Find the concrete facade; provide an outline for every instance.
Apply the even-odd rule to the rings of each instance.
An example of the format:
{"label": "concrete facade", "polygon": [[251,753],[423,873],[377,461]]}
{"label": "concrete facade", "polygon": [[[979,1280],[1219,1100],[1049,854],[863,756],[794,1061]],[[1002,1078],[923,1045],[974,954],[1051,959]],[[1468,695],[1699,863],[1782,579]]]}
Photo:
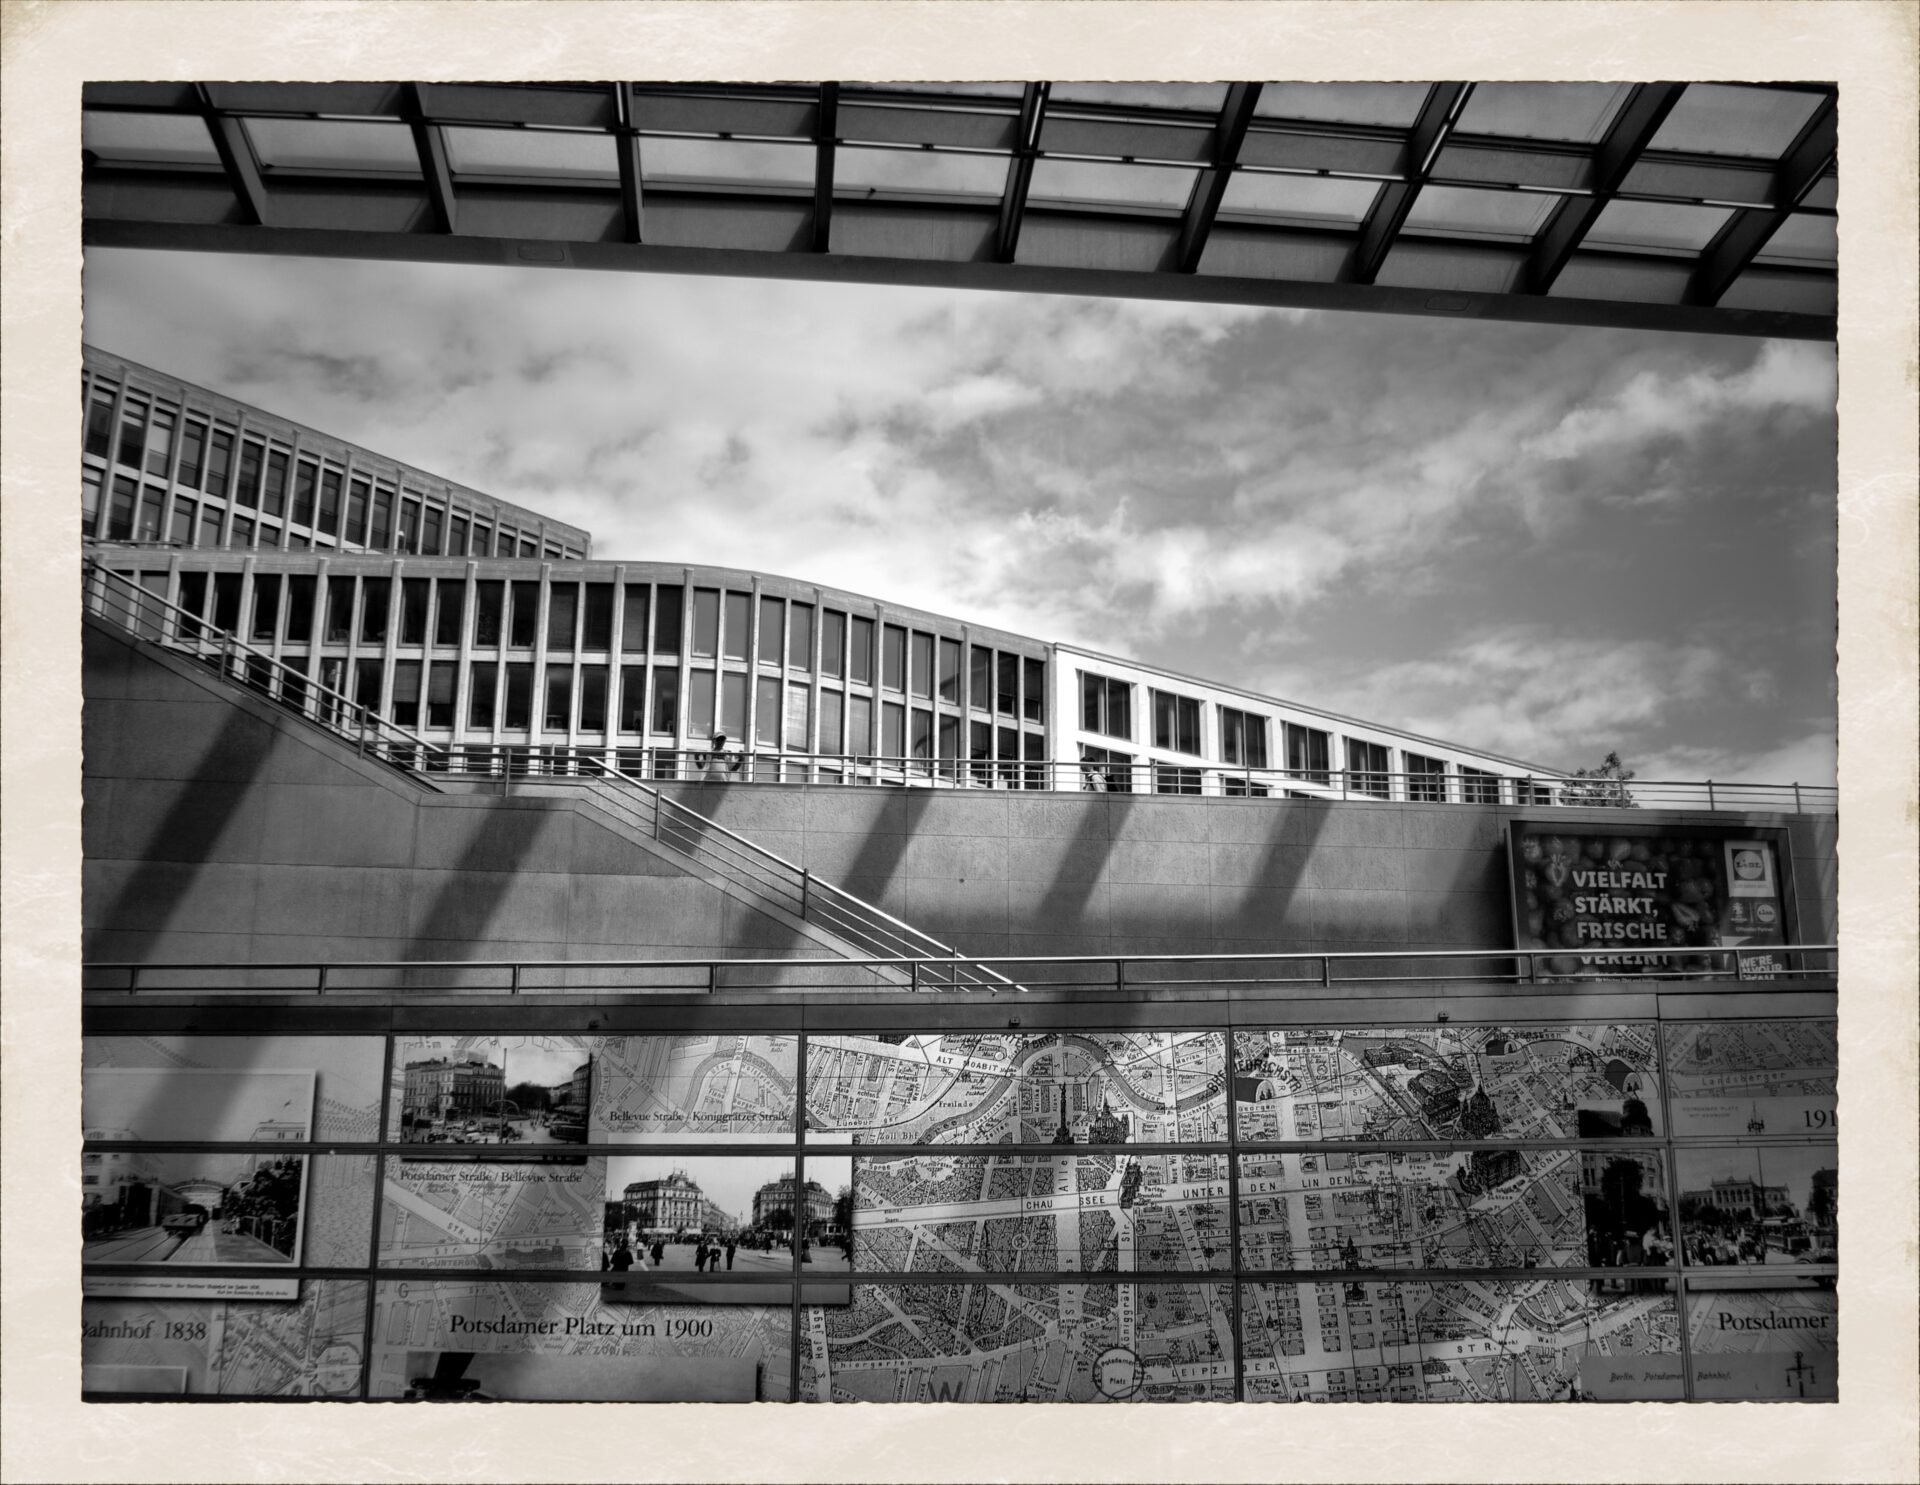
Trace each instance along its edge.
{"label": "concrete facade", "polygon": [[818,936],[759,911],[569,798],[437,794],[267,702],[234,691],[182,661],[163,660],[111,629],[89,624],[85,635],[83,952],[89,961],[663,958],[831,954]]}
{"label": "concrete facade", "polygon": [[[265,702],[233,691],[184,662],[156,657],[114,630],[90,624],[86,638],[85,889],[86,956],[93,961],[658,958],[832,953],[815,935],[747,906],[650,843],[629,838],[557,784],[537,794],[436,793]],[[1511,944],[1504,839],[1508,819],[1541,815],[1513,807],[1003,791],[744,784],[667,786],[666,793],[773,852],[972,956],[1500,949]],[[1832,940],[1836,825],[1830,816],[1744,816],[1749,824],[1788,830],[1803,942]],[[1633,824],[1726,824],[1725,814],[1638,810]],[[1569,829],[1620,817],[1611,810],[1553,810]]]}
{"label": "concrete facade", "polygon": [[[1197,954],[1495,948],[1511,945],[1505,838],[1508,820],[1549,818],[1570,830],[1618,819],[1638,825],[1725,826],[1729,816],[1687,811],[1525,810],[1517,807],[1200,798],[1156,795],[685,785],[668,787],[670,795],[855,894],[974,955]],[[1832,941],[1836,826],[1833,816],[1741,815],[1750,825],[1788,830],[1803,942]]]}

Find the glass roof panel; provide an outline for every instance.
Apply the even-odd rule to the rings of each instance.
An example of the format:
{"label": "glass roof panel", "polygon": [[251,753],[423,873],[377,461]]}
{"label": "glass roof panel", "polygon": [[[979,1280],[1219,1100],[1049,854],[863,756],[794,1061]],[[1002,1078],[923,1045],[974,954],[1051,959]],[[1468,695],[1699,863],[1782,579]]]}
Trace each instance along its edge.
{"label": "glass roof panel", "polygon": [[104,159],[218,163],[219,157],[205,123],[198,115],[173,113],[142,114],[84,110],[82,147]]}
{"label": "glass roof panel", "polygon": [[1597,144],[1629,92],[1629,84],[1589,83],[1482,83],[1475,86],[1457,125],[1463,133]]}
{"label": "glass roof panel", "polygon": [[1286,118],[1351,124],[1405,127],[1414,123],[1431,85],[1423,83],[1267,83],[1254,109],[1258,118]]}
{"label": "glass roof panel", "polygon": [[996,198],[1002,195],[1008,179],[1009,161],[1005,156],[959,154],[920,150],[881,150],[842,146],[835,151],[834,183],[836,195],[866,192],[909,192]]}
{"label": "glass roof panel", "polygon": [[411,130],[406,124],[281,118],[248,118],[243,123],[261,163],[267,167],[378,170],[420,174],[419,161]]}
{"label": "glass roof panel", "polygon": [[1225,83],[1159,83],[1137,82],[1113,83],[1055,82],[1049,93],[1049,104],[1089,103],[1159,109],[1196,110],[1217,113],[1224,103],[1227,87]]}
{"label": "glass roof panel", "polygon": [[1025,84],[1020,82],[896,82],[890,83],[848,84],[848,91],[900,92],[926,94],[950,94],[976,98],[1003,98],[1018,99],[1023,95]]}
{"label": "glass roof panel", "polygon": [[1363,219],[1381,188],[1378,182],[1236,171],[1229,181],[1221,205],[1222,212],[1265,215],[1309,221],[1352,225]]}
{"label": "glass roof panel", "polygon": [[1526,238],[1536,231],[1550,214],[1559,197],[1544,193],[1482,190],[1428,184],[1416,197],[1406,219],[1406,227]]}
{"label": "glass roof panel", "polygon": [[812,185],[815,176],[816,150],[811,141],[792,144],[775,142],[647,137],[641,141],[642,177],[645,182],[701,182],[777,186]]}
{"label": "glass roof panel", "polygon": [[1837,262],[1837,218],[1803,212],[1791,215],[1775,232],[1757,256],[1759,261],[1813,262],[1831,265]]}
{"label": "glass roof panel", "polygon": [[535,130],[474,128],[450,126],[444,129],[452,169],[462,173],[580,177],[615,177],[619,172],[614,137],[604,133],[575,133]]}
{"label": "glass roof panel", "polygon": [[1195,169],[1042,158],[1035,162],[1029,190],[1029,200],[1178,208],[1186,206],[1197,173]]}
{"label": "glass roof panel", "polygon": [[1732,215],[1730,209],[1615,199],[1604,208],[1585,237],[1588,244],[1628,247],[1649,247],[1701,251]]}
{"label": "glass roof panel", "polygon": [[1823,100],[1817,93],[1692,82],[1688,86],[1651,142],[1652,149],[1779,159]]}

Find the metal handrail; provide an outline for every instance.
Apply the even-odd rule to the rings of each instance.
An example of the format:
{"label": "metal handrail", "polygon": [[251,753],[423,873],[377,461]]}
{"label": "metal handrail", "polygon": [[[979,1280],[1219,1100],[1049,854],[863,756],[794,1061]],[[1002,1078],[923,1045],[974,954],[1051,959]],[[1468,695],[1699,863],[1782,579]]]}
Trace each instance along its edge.
{"label": "metal handrail", "polygon": [[474,741],[450,744],[457,771],[480,777],[566,781],[585,762],[611,755],[640,759],[639,767],[653,783],[774,783],[820,787],[866,785],[1059,792],[1111,792],[1248,799],[1300,797],[1326,802],[1498,805],[1526,808],[1672,808],[1827,814],[1838,808],[1836,786],[1705,780],[1584,780],[1557,775],[1485,777],[1366,770],[1246,768],[1206,761],[1106,763],[1067,759],[935,759],[863,754],[839,755],[777,751],[743,753],[741,767],[723,780],[706,779],[708,752],[695,748],[667,748],[618,743],[578,745]]}
{"label": "metal handrail", "polygon": [[[1603,961],[1630,957],[1642,962],[1633,976],[1614,976],[1616,982],[1801,983],[1834,978],[1838,946],[1828,943],[1649,950],[1635,949],[1568,951],[1494,948],[1455,950],[1289,952],[1234,954],[989,956],[966,961],[966,966],[997,974],[996,965],[1028,973],[1040,968],[1094,966],[1108,972],[1097,980],[1036,980],[1045,989],[1190,987],[1250,984],[1291,984],[1315,989],[1362,984],[1464,981],[1550,985],[1605,978]],[[340,994],[342,979],[358,974],[444,972],[503,974],[509,995],[528,993],[527,974],[542,970],[605,974],[623,971],[653,974],[693,970],[708,994],[714,991],[721,971],[918,970],[927,962],[907,955],[824,960],[804,958],[266,961],[87,961],[82,974],[126,973],[128,984],[103,993],[176,993],[176,988],[141,986],[141,976],[240,973],[253,977],[294,972],[314,975],[312,986],[241,986],[249,994]],[[1229,964],[1252,971],[1298,967],[1302,973],[1154,977],[1140,973],[1140,967],[1223,967]],[[1384,972],[1372,966],[1419,963],[1480,965],[1470,974]],[[1643,962],[1651,957],[1673,960],[1672,969],[1648,970]],[[1570,970],[1559,962],[1570,957],[1595,962],[1582,970]],[[1366,966],[1367,972],[1341,974],[1341,966]],[[1510,968],[1499,973],[1487,966],[1504,963]]]}
{"label": "metal handrail", "polygon": [[[385,718],[378,712],[247,643],[239,637],[89,558],[82,563],[84,576],[95,580],[93,612],[103,618],[113,618],[131,633],[202,664],[218,659],[214,667],[223,677],[298,711],[303,717],[355,743],[362,755],[368,753],[371,732],[375,754],[402,766],[438,772],[432,761],[447,755],[447,744],[429,741]],[[255,684],[256,666],[269,683]],[[380,751],[399,750],[398,758]],[[341,724],[349,716],[355,725]]]}
{"label": "metal handrail", "polygon": [[[768,902],[848,938],[863,948],[886,947],[910,960],[937,960],[950,967],[954,981],[987,986],[990,992],[1012,983],[1001,976],[964,968],[959,951],[906,924],[702,814],[674,800],[600,756],[588,754],[571,760],[589,768],[594,802],[658,842],[700,862]],[[84,572],[99,579],[95,612],[175,652],[204,661],[210,648],[219,659],[219,673],[285,704],[297,693],[299,713],[339,733],[328,712],[346,710],[361,719],[357,740],[364,753],[369,722],[379,724],[377,747],[390,762],[429,772],[450,773],[453,760],[446,744],[430,743],[264,653],[126,577],[88,559]],[[650,810],[635,810],[624,795],[629,791],[649,803]],[[267,686],[252,685],[255,665],[266,667]],[[310,707],[311,701],[333,701],[334,707]],[[244,661],[240,674],[234,675],[234,658]]]}

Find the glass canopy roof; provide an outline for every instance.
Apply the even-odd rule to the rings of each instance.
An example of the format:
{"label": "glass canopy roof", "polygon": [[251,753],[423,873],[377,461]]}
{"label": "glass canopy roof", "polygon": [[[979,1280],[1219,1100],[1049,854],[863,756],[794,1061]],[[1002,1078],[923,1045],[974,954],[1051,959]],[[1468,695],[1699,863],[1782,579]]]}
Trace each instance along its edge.
{"label": "glass canopy roof", "polygon": [[923,82],[770,84],[99,83],[84,90],[85,237],[97,244],[819,277],[1816,337],[1833,335],[1836,292],[1836,93],[1813,84]]}

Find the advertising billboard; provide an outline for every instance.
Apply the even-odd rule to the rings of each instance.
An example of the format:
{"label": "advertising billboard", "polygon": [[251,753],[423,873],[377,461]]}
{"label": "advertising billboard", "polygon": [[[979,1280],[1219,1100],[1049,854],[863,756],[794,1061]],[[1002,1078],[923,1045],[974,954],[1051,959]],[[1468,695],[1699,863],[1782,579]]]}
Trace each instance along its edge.
{"label": "advertising billboard", "polygon": [[[1736,956],[1711,951],[1795,943],[1784,832],[1746,827],[1596,826],[1584,822],[1517,820],[1510,823],[1509,858],[1515,946],[1551,955],[1539,967],[1555,976],[1584,977],[1736,972]],[[1775,957],[1742,955],[1737,968],[1746,978],[1769,977],[1781,966]]]}

